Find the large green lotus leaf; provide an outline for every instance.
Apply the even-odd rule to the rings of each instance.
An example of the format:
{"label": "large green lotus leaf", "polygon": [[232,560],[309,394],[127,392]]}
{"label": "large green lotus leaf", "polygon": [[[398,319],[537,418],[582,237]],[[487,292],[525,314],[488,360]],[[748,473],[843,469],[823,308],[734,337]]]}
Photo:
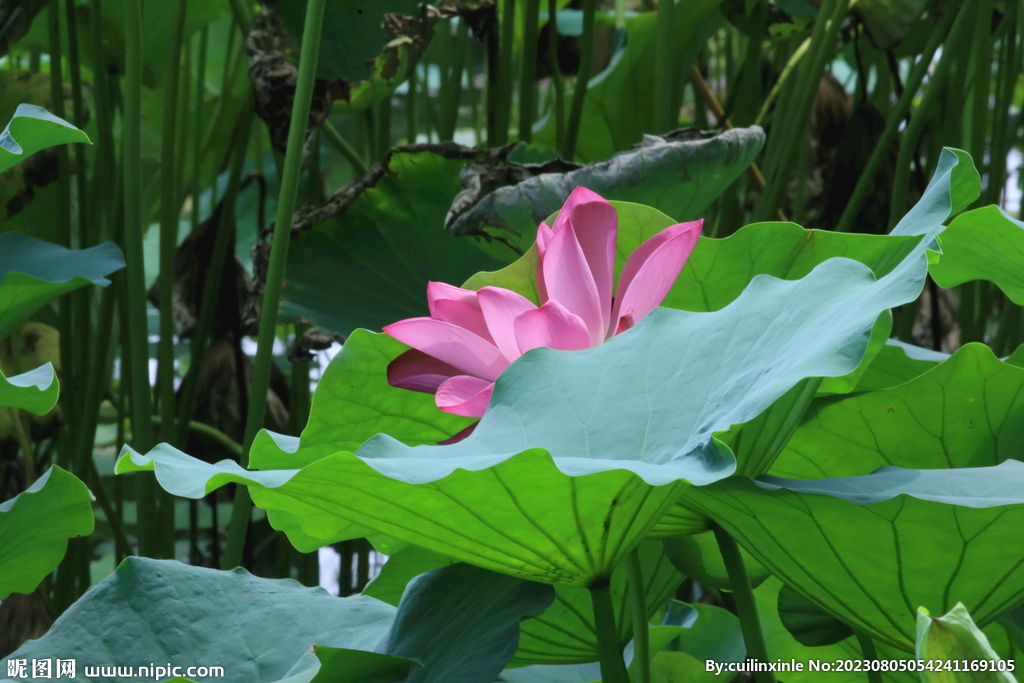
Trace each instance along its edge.
{"label": "large green lotus leaf", "polygon": [[[664,134],[667,130],[654,130],[655,71],[652,67],[656,60],[656,13],[645,12],[627,19],[625,47],[617,52],[604,72],[592,75],[585,96],[576,149],[576,158],[585,163],[603,160],[640,142],[644,133]],[[720,21],[716,11],[722,0],[700,0],[688,3],[685,10],[676,13],[672,44],[672,60],[680,74],[687,73],[697,54]],[[532,144],[551,149],[555,147],[555,117],[548,115],[535,126]]]}
{"label": "large green lotus leaf", "polygon": [[[649,636],[651,657],[651,683],[710,683],[720,679],[721,673],[713,669],[708,671],[707,661],[723,664],[743,662],[747,655],[738,619],[734,614],[722,608],[710,605],[684,603],[672,600],[666,611],[662,625],[650,628]],[[626,654],[631,657],[633,653],[630,646]],[[635,668],[635,662],[631,662],[631,673]]]}
{"label": "large green lotus leaf", "polygon": [[[347,103],[350,99],[352,108],[361,109],[391,93],[397,85],[406,79],[410,49],[418,58],[429,42],[431,33],[427,33],[426,40],[420,39],[418,47],[412,40],[403,41],[399,38],[397,44],[392,44],[382,27],[383,16],[389,12],[412,17],[420,15],[417,0],[328,0],[323,17],[320,53],[317,65],[318,77],[331,81],[341,79],[348,87]],[[303,0],[294,0],[277,6],[276,12],[297,42],[301,42],[307,3]],[[382,91],[364,103],[358,92],[366,89]]]}
{"label": "large green lotus leaf", "polygon": [[946,147],[942,151],[933,177],[918,203],[904,216],[890,234],[895,235],[928,235],[932,243],[934,236],[941,232],[941,225],[950,218],[964,210],[979,197],[981,190],[981,179],[970,155],[962,150]]}
{"label": "large green lotus leaf", "polygon": [[936,364],[950,358],[948,354],[907,344],[891,338],[873,359],[859,379],[854,391],[874,391],[890,388],[907,382],[934,368]]}
{"label": "large green lotus leaf", "polygon": [[789,441],[771,471],[775,475],[803,479],[864,475],[886,465],[922,469],[990,466],[1008,459],[1024,459],[1024,444],[1019,436],[1024,432],[1024,370],[997,359],[986,345],[973,343],[962,347],[950,358],[910,381],[892,388],[818,402]]}
{"label": "large green lotus leaf", "polygon": [[930,268],[936,283],[943,287],[952,287],[974,280],[988,280],[996,283],[1010,299],[1019,305],[1024,303],[1024,224],[1012,218],[997,206],[988,206],[958,215],[942,233],[939,241],[942,249],[942,257]]}
{"label": "large green lotus leaf", "polygon": [[56,404],[59,397],[59,384],[51,364],[47,363],[39,368],[6,379],[0,371],[0,409],[11,407],[28,411],[37,415],[43,415],[49,412]]}
{"label": "large green lotus leaf", "polygon": [[44,637],[23,646],[11,658],[76,658],[80,677],[86,667],[116,663],[161,662],[173,666],[223,665],[227,679],[297,683],[404,681],[408,683],[491,683],[514,652],[520,620],[538,613],[551,602],[551,587],[460,565],[431,572],[415,580],[398,608],[365,596],[338,599],[319,588],[306,588],[293,581],[256,578],[241,569],[223,572],[173,562],[132,557],[72,606]]}
{"label": "large green lotus leaf", "polygon": [[[682,222],[701,218],[706,208],[748,167],[763,147],[765,133],[758,127],[731,130],[708,139],[686,139],[678,140],[649,137],[641,147],[567,172],[547,172],[493,190],[492,169],[485,167],[466,183],[470,189],[457,198],[447,221],[447,229],[458,235],[485,234],[493,229],[524,253],[534,244],[538,224],[559,210],[574,188],[585,187],[608,199],[650,206]],[[467,167],[467,173],[473,173],[473,167]]]}
{"label": "large green lotus leaf", "polygon": [[90,143],[88,136],[73,125],[38,106],[30,104],[20,104],[11,120],[0,134],[0,173],[14,166],[36,152],[52,146],[68,143]]}
{"label": "large green lotus leaf", "polygon": [[[593,608],[589,591],[580,587],[558,586],[555,593],[555,602],[540,617],[522,623],[519,648],[513,660],[513,664],[566,664],[592,662],[599,660],[596,630],[593,619]],[[667,559],[659,541],[644,541],[638,547],[641,561],[648,614],[653,614],[665,606],[684,578]],[[611,589],[619,635],[620,645],[625,646],[633,637],[632,611],[630,607],[626,568],[623,563],[612,572]]]}
{"label": "large green lotus leaf", "polygon": [[302,229],[295,233],[289,251],[282,306],[285,315],[304,316],[327,329],[347,335],[356,328],[376,329],[402,318],[427,315],[426,288],[428,281],[461,282],[480,270],[493,270],[514,260],[517,254],[506,247],[504,259],[485,252],[473,242],[481,238],[457,237],[443,230],[445,216],[460,188],[459,175],[466,162],[476,158],[475,153],[459,146],[399,147],[384,160],[379,178],[358,188],[344,198],[345,212],[316,226]]}
{"label": "large green lotus leaf", "polygon": [[[787,683],[819,683],[824,679],[821,672],[808,671],[808,662],[813,659],[825,662],[835,662],[839,660],[862,659],[863,655],[855,637],[851,637],[830,646],[809,647],[798,642],[786,629],[779,616],[777,606],[779,593],[783,585],[779,578],[771,577],[754,591],[758,614],[770,658],[791,662],[803,663],[802,671],[787,671],[779,675]],[[832,671],[827,674],[827,680],[836,683],[868,683],[865,672],[841,671]],[[916,673],[905,672],[886,672],[881,675],[887,683],[919,683]],[[906,658],[906,652],[895,652],[892,657],[882,645],[879,654],[882,659]]]}
{"label": "large green lotus leaf", "polygon": [[1016,531],[1024,521],[1024,463],[1008,460],[997,466],[938,470],[906,470],[890,466],[870,475],[805,481],[765,476],[761,482],[735,477],[688,491],[688,503],[718,522],[775,575],[836,618],[871,637],[908,652],[914,651],[916,608],[943,613],[962,601],[983,626],[1024,601],[1024,565]]}
{"label": "large green lotus leaf", "polygon": [[[555,592],[555,601],[542,615],[521,624],[519,648],[512,663],[517,666],[541,664],[560,664],[593,662],[598,660],[596,629],[593,622],[592,602],[588,590],[579,587],[559,586]],[[423,572],[453,563],[451,559],[421,548],[410,545],[389,558],[381,572],[362,593],[397,605],[408,582]],[[640,544],[639,550],[643,572],[648,613],[653,614],[663,607],[684,579],[667,559],[658,542],[648,541]],[[612,574],[611,587],[621,645],[625,646],[632,637],[632,614],[629,608],[626,569],[622,564]]]}
{"label": "large green lotus leaf", "polygon": [[45,576],[54,570],[64,556],[68,539],[86,536],[93,531],[92,496],[83,482],[59,467],[52,467],[25,491],[0,505],[0,600],[12,593],[31,593]]}
{"label": "large green lotus leaf", "polygon": [[89,284],[107,285],[110,281],[103,277],[125,266],[121,251],[112,243],[104,243],[88,249],[74,251],[15,232],[0,233],[0,339],[4,338],[40,308],[59,296]]}
{"label": "large green lotus leaf", "polygon": [[[523,355],[498,378],[489,409],[468,439],[446,446],[409,446],[385,433],[371,438],[354,454],[342,451],[295,470],[246,472],[233,463],[206,464],[162,446],[148,456],[126,452],[119,461],[118,472],[155,468],[161,485],[175,494],[199,497],[229,480],[252,484],[253,500],[263,508],[288,512],[309,536],[334,540],[352,524],[483,567],[549,582],[583,586],[607,577],[689,483],[703,485],[730,475],[737,463],[712,439],[712,433],[752,419],[803,378],[846,375],[860,364],[876,319],[884,310],[917,297],[926,271],[924,249],[920,248],[884,277],[876,280],[868,267],[848,259],[830,259],[797,282],[759,277],[730,306],[709,314],[659,308],[630,330],[593,349],[568,353],[539,348]],[[274,444],[263,438],[260,449]]]}
{"label": "large green lotus leaf", "polygon": [[585,664],[565,665],[535,665],[505,670],[497,679],[495,683],[588,683],[600,681],[600,668],[597,662]]}

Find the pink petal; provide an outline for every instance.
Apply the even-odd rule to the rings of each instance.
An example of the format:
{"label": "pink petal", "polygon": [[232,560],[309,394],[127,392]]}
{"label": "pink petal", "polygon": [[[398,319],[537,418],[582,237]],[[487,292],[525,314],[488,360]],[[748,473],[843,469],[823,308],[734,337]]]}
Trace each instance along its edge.
{"label": "pink petal", "polygon": [[439,441],[437,445],[448,445],[460,442],[466,438],[474,432],[479,422],[474,422],[464,429],[445,440]]}
{"label": "pink petal", "polygon": [[521,314],[530,310],[536,310],[537,306],[521,295],[511,290],[488,286],[478,291],[478,298],[484,318],[491,335],[497,345],[510,363],[521,355],[515,333],[515,320]]}
{"label": "pink petal", "polygon": [[522,313],[515,321],[515,331],[520,351],[524,353],[532,348],[545,347],[560,350],[579,350],[591,347],[590,336],[583,320],[569,311],[556,300],[550,300],[538,309]]}
{"label": "pink petal", "polygon": [[434,309],[436,302],[444,300],[457,301],[479,310],[477,303],[475,291],[461,288],[440,282],[429,282],[427,288],[428,307],[433,317],[438,317],[435,313]]}
{"label": "pink petal", "polygon": [[454,324],[431,318],[412,318],[383,327],[386,333],[408,345],[455,367],[463,373],[493,381],[509,363],[497,347],[479,336]]}
{"label": "pink petal", "polygon": [[449,378],[460,374],[459,370],[448,364],[415,349],[411,349],[397,357],[388,365],[387,374],[388,382],[391,386],[426,393],[435,393],[440,385]]}
{"label": "pink petal", "polygon": [[470,417],[482,417],[486,410],[493,391],[493,382],[488,382],[475,377],[461,375],[452,378],[443,383],[438,389],[435,400],[438,407],[443,411],[454,414]]}
{"label": "pink petal", "polygon": [[549,301],[556,301],[583,321],[589,334],[590,341],[589,346],[595,346],[603,342],[606,336],[606,330],[604,309],[589,265],[574,232],[570,229],[557,230],[546,249],[542,268]]}
{"label": "pink petal", "polygon": [[487,323],[482,312],[478,306],[471,306],[461,301],[442,299],[435,302],[433,306],[432,317],[458,326],[470,331],[493,344],[493,339],[488,329]]}
{"label": "pink petal", "polygon": [[694,222],[673,225],[660,232],[643,243],[629,256],[621,274],[612,317],[613,326],[608,332],[615,335],[619,327],[620,311],[631,311],[632,321],[638,322],[661,303],[673,285],[698,240],[702,226],[702,219]]}
{"label": "pink petal", "polygon": [[611,204],[599,195],[589,189],[581,187],[574,189],[563,206],[554,226],[557,233],[562,225],[574,231],[596,285],[602,315],[602,330],[607,329],[611,314],[617,230],[617,212]]}
{"label": "pink petal", "polygon": [[551,228],[543,221],[538,228],[535,244],[538,257],[538,264],[536,272],[536,279],[539,297],[541,304],[545,303],[548,299],[548,297],[543,275],[543,263],[546,250],[553,236]]}

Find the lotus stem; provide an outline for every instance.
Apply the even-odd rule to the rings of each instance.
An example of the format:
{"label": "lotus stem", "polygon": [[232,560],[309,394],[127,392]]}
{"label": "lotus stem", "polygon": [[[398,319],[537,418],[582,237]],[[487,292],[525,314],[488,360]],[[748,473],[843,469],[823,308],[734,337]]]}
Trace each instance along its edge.
{"label": "lotus stem", "polygon": [[593,607],[600,665],[602,683],[629,683],[629,677],[622,654],[619,642],[610,590],[610,584],[606,581],[589,587]]}
{"label": "lotus stem", "polygon": [[200,176],[202,152],[202,132],[204,128],[205,94],[209,25],[203,27],[200,34],[196,70],[196,77],[195,110],[191,135],[193,146],[192,152],[193,162],[191,185],[192,202],[190,215],[191,227],[193,231],[198,227],[200,212]]}
{"label": "lotus stem", "polygon": [[548,5],[549,34],[548,55],[550,64],[552,85],[554,89],[554,101],[555,131],[556,149],[562,150],[564,143],[564,92],[563,81],[558,60],[557,0],[549,0]]}
{"label": "lotus stem", "polygon": [[[877,652],[873,641],[870,637],[857,631],[856,635],[864,660],[877,660]],[[869,683],[882,683],[883,679],[880,670],[872,670],[869,666],[866,675]]]}
{"label": "lotus stem", "polygon": [[507,145],[512,105],[513,80],[512,76],[515,14],[515,0],[504,0],[499,28],[500,34],[496,89],[494,100],[495,105],[493,138],[489,136],[487,144],[491,147]]}
{"label": "lotus stem", "polygon": [[[769,658],[753,592],[740,550],[732,536],[716,523],[711,524],[725,564],[732,589],[748,657],[760,662],[768,662]],[[755,683],[777,683],[774,675],[770,670],[754,673]]]}
{"label": "lotus stem", "polygon": [[634,548],[626,558],[629,589],[629,593],[633,614],[633,624],[634,662],[636,675],[633,683],[650,683],[650,662],[649,629],[646,601],[646,593],[641,562],[638,548]]}
{"label": "lotus stem", "polygon": [[[145,453],[153,447],[150,388],[148,381],[148,340],[145,281],[142,242],[143,231],[140,144],[140,121],[142,69],[142,21],[141,0],[124,0],[125,44],[126,48],[122,140],[124,199],[124,238],[127,290],[127,308],[125,319],[131,367],[131,412],[133,447]],[[140,480],[137,495],[140,554],[151,555],[157,546],[155,535],[156,523],[155,484],[151,476]]]}
{"label": "lotus stem", "polygon": [[927,118],[942,91],[942,86],[949,72],[952,62],[967,31],[966,27],[969,23],[966,12],[970,11],[975,0],[967,0],[961,8],[959,15],[961,20],[955,23],[951,30],[938,62],[929,80],[928,86],[919,105],[915,110],[902,136],[895,171],[889,217],[889,228],[893,228],[904,213],[910,174],[910,163],[919,138],[927,122]]}
{"label": "lotus stem", "polygon": [[357,175],[363,175],[368,171],[368,167],[366,163],[355,149],[329,121],[325,121],[322,127],[322,131],[327,139],[346,159],[352,166]]}
{"label": "lotus stem", "polygon": [[538,28],[540,0],[526,0],[524,6],[524,25],[523,60],[520,82],[519,111],[519,140],[527,143],[531,142],[533,122],[536,116],[536,71],[538,36]]}
{"label": "lotus stem", "polygon": [[[320,44],[321,28],[326,0],[309,0],[307,5],[295,98],[291,114],[290,125],[266,281],[262,301],[257,353],[254,365],[241,462],[243,467],[248,465],[250,448],[264,421],[275,337],[280,294],[286,265],[304,147]],[[250,498],[248,488],[240,485],[237,490],[233,506],[228,539],[221,568],[233,568],[240,562],[250,511]],[[390,100],[385,104],[390,107]]]}
{"label": "lotus stem", "polygon": [[581,45],[580,62],[576,78],[562,157],[571,162],[574,158],[581,124],[585,98],[589,83],[593,57],[594,32],[596,5],[596,0],[584,0],[583,9],[583,28]]}
{"label": "lotus stem", "polygon": [[[899,127],[908,112],[928,70],[935,52],[942,41],[949,33],[956,17],[960,17],[956,30],[967,21],[964,13],[969,3],[965,3],[957,14],[952,7],[947,7],[938,27],[931,33],[920,59],[912,69],[905,85],[903,94],[899,99],[887,118],[886,125],[876,144],[835,229],[838,232],[849,232],[852,228],[857,215],[874,186],[876,173],[897,135],[899,131]],[[943,54],[947,54],[947,48],[943,48]]]}

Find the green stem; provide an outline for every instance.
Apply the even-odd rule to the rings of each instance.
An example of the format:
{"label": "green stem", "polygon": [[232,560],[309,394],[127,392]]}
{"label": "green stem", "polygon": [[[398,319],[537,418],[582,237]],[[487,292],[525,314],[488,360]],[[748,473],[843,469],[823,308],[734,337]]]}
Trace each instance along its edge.
{"label": "green stem", "polygon": [[[807,54],[811,45],[811,38],[809,37],[800,45],[787,62],[778,80],[772,88],[765,100],[755,120],[753,125],[762,125],[775,100],[778,96],[782,87],[787,83],[789,78],[805,55]],[[760,64],[756,67],[760,70]]]}
{"label": "green stem", "polygon": [[448,89],[441,92],[442,104],[441,119],[437,128],[440,141],[449,141],[453,139],[458,120],[459,107],[462,91],[462,81],[468,42],[468,25],[465,21],[460,19],[452,47],[451,69],[448,78]]}
{"label": "green stem", "polygon": [[536,103],[537,85],[536,80],[539,10],[540,0],[526,0],[523,6],[524,12],[524,22],[523,61],[520,81],[519,112],[519,140],[529,143],[532,138],[532,129],[536,114]]}
{"label": "green stem", "polygon": [[495,105],[494,118],[494,136],[488,139],[489,146],[495,147],[507,144],[508,140],[512,101],[513,80],[512,76],[515,14],[515,0],[503,0],[502,9],[502,14],[499,27],[500,33],[500,53],[497,66],[497,81],[494,101]]}
{"label": "green stem", "polygon": [[[296,91],[291,115],[289,132],[266,281],[260,309],[261,315],[257,353],[254,365],[241,463],[243,467],[248,465],[250,447],[264,421],[281,287],[285,269],[291,232],[292,218],[295,208],[303,150],[316,70],[325,0],[309,0],[307,5]],[[247,487],[239,486],[236,493],[222,568],[232,568],[240,562],[249,517],[250,498]]]}
{"label": "green stem", "polygon": [[174,326],[172,293],[174,282],[174,257],[177,244],[179,209],[175,165],[179,80],[183,29],[187,8],[187,0],[177,0],[175,21],[170,28],[170,42],[168,52],[168,68],[165,83],[161,156],[160,193],[161,220],[160,225],[159,280],[160,338],[158,346],[158,390],[160,398],[160,414],[162,421],[161,439],[172,444],[177,442],[174,426],[175,405],[174,368]]}
{"label": "green stem", "polygon": [[619,641],[610,589],[610,585],[606,582],[589,587],[592,601],[599,656],[602,683],[629,683],[629,676],[623,658]]}
{"label": "green stem", "polygon": [[[310,386],[310,373],[311,361],[307,358],[299,361],[293,361],[291,369],[291,384],[289,398],[289,416],[292,435],[299,436],[306,425],[308,421],[311,403]],[[303,335],[312,325],[305,323],[296,323],[295,328],[295,338],[297,343]]]}
{"label": "green stem", "polygon": [[[147,452],[153,445],[151,398],[148,381],[148,340],[145,279],[142,243],[143,236],[140,137],[142,69],[142,21],[141,0],[124,0],[125,45],[126,49],[122,139],[124,198],[124,236],[127,288],[127,309],[124,323],[128,329],[127,339],[130,346],[131,376],[131,405],[133,446],[140,452]],[[156,546],[155,530],[155,486],[152,477],[140,478],[137,493],[140,554],[149,555]]]}
{"label": "green stem", "polygon": [[[712,527],[727,570],[740,622],[748,657],[760,662],[766,663],[770,661],[757,611],[754,595],[740,550],[732,536],[718,525],[713,523]],[[768,671],[754,673],[754,680],[758,683],[775,683],[774,673]]]}
{"label": "green stem", "polygon": [[[193,420],[189,420],[182,432],[188,431],[208,437],[236,457],[240,457],[242,452],[242,446],[238,442],[214,427],[198,421]],[[162,418],[159,416],[153,416],[153,422],[158,425],[162,423]]]}
{"label": "green stem", "polygon": [[557,0],[548,0],[549,37],[548,50],[548,56],[550,64],[552,84],[554,89],[554,104],[556,149],[562,150],[564,143],[564,84],[558,59]]}
{"label": "green stem", "polygon": [[653,114],[654,116],[652,132],[658,134],[670,131],[678,117],[678,112],[672,112],[674,75],[676,64],[674,58],[674,34],[675,0],[661,0],[659,4],[655,29],[654,90]]}
{"label": "green stem", "polygon": [[407,144],[415,144],[417,140],[416,101],[417,79],[417,70],[415,66],[410,71],[408,82],[407,105]]}
{"label": "green stem", "polygon": [[[856,635],[864,660],[877,660],[877,654],[875,646],[871,638],[857,631]],[[869,683],[882,683],[883,679],[880,670],[873,670],[869,667],[866,672],[867,678]]]}
{"label": "green stem", "polygon": [[642,567],[638,549],[634,548],[626,558],[630,600],[633,613],[633,632],[634,654],[633,661],[636,673],[633,683],[650,683],[650,660],[649,629],[645,590]]}
{"label": "green stem", "polygon": [[236,24],[241,31],[243,36],[247,36],[249,31],[249,26],[251,22],[251,16],[248,8],[243,0],[230,0],[232,14]]}
{"label": "green stem", "polygon": [[[954,19],[964,13],[967,2],[957,13],[952,6],[947,8],[937,28],[933,30],[919,60],[912,69],[905,85],[903,94],[889,113],[885,127],[874,148],[835,229],[838,232],[849,232],[852,228],[861,208],[875,185],[875,177],[884,159],[888,157],[889,151],[899,131],[899,127],[907,114],[929,68],[935,52],[954,25]],[[964,23],[965,14],[954,30],[961,30],[959,24]],[[944,48],[943,55],[948,51]]]}
{"label": "green stem", "polygon": [[366,163],[355,149],[328,120],[323,123],[322,130],[327,139],[346,159],[352,166],[357,175],[363,175],[368,171],[368,167]]}
{"label": "green stem", "polygon": [[191,213],[191,230],[195,230],[199,224],[201,187],[200,176],[202,153],[201,141],[204,124],[203,116],[205,111],[206,73],[209,25],[203,27],[199,37],[196,77],[195,111],[191,136],[193,145],[192,152],[193,163],[191,183],[192,200]]}
{"label": "green stem", "polygon": [[582,36],[579,68],[577,73],[566,134],[565,145],[562,151],[562,157],[570,161],[574,159],[586,94],[589,82],[593,56],[595,12],[596,12],[596,0],[583,0],[583,31]]}
{"label": "green stem", "polygon": [[967,34],[966,27],[969,23],[966,19],[969,15],[965,13],[970,11],[974,4],[974,0],[967,0],[959,12],[961,20],[952,27],[940,58],[929,80],[929,84],[901,138],[894,177],[889,217],[889,228],[894,227],[906,209],[906,197],[909,185],[911,159],[932,108],[942,91],[942,87],[963,38]]}
{"label": "green stem", "polygon": [[113,184],[112,180],[117,174],[115,148],[112,124],[112,97],[105,67],[106,61],[102,28],[102,0],[91,0],[90,8],[91,12],[90,30],[94,36],[92,45],[95,63],[98,67],[93,70],[93,85],[97,124],[96,159],[90,186],[90,213],[89,224],[93,226],[97,242],[110,236],[115,210]]}

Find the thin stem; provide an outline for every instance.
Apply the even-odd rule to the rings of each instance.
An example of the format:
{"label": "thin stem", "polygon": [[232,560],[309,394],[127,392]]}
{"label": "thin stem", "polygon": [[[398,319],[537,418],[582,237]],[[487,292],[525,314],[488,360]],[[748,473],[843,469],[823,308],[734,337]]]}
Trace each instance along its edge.
{"label": "thin stem", "polygon": [[175,20],[170,29],[170,43],[168,53],[168,68],[165,85],[161,157],[161,198],[159,296],[160,322],[160,339],[158,347],[158,390],[160,398],[161,434],[163,440],[169,443],[176,443],[174,424],[175,405],[174,368],[174,326],[172,292],[174,280],[174,255],[177,245],[179,209],[175,167],[179,76],[183,29],[187,8],[187,0],[178,0]]}
{"label": "thin stem", "polygon": [[327,139],[346,159],[352,166],[357,175],[363,175],[368,171],[368,167],[366,163],[355,149],[328,120],[323,123],[322,130]]}
{"label": "thin stem", "polygon": [[[877,660],[877,654],[875,646],[871,638],[857,631],[856,635],[864,660]],[[872,669],[868,666],[867,675],[869,683],[882,683],[883,679],[880,671]]]}
{"label": "thin stem", "polygon": [[574,159],[581,124],[585,98],[589,82],[593,56],[595,12],[596,12],[596,0],[584,0],[583,9],[583,28],[580,57],[580,62],[575,84],[566,134],[565,145],[562,151],[562,157],[570,161]]}
{"label": "thin stem", "polygon": [[650,660],[649,629],[645,590],[642,567],[638,549],[634,548],[626,558],[626,564],[629,588],[629,594],[633,615],[633,630],[634,656],[633,660],[636,673],[633,683],[650,683]]}
{"label": "thin stem", "polygon": [[672,96],[676,64],[674,58],[674,30],[675,0],[661,0],[658,5],[657,19],[655,28],[654,91],[653,113],[654,117],[653,123],[654,133],[665,133],[673,129],[678,112],[672,112],[673,100]]}
{"label": "thin stem", "polygon": [[[249,451],[257,433],[264,421],[281,287],[285,269],[291,232],[292,218],[295,208],[306,129],[311,103],[320,42],[322,20],[326,0],[308,0],[296,90],[291,116],[289,132],[266,282],[262,299],[257,355],[254,364],[241,462],[243,467],[248,465]],[[232,568],[240,562],[249,516],[250,498],[248,488],[240,485],[236,494],[222,568]]]}
{"label": "thin stem", "polygon": [[417,139],[416,103],[417,77],[417,70],[415,66],[410,70],[408,81],[408,91],[406,100],[407,106],[407,140],[408,144],[415,144]]}
{"label": "thin stem", "polygon": [[556,149],[561,150],[564,144],[564,86],[558,56],[557,0],[548,0],[549,41],[548,46],[548,54],[550,65],[552,82],[554,89],[554,104]]}
{"label": "thin stem", "polygon": [[[151,402],[148,380],[148,340],[145,279],[142,243],[143,234],[140,141],[140,123],[142,68],[142,21],[141,0],[124,0],[125,45],[126,49],[122,139],[124,198],[124,237],[127,289],[127,310],[124,318],[130,350],[131,372],[131,409],[133,446],[141,452],[147,452],[154,445],[151,418]],[[137,496],[140,553],[150,554],[156,543],[153,533],[155,526],[155,492],[153,478],[145,477],[140,480]]]}
{"label": "thin stem", "polygon": [[[964,13],[967,3],[957,13],[953,6],[947,8],[938,26],[931,34],[919,60],[912,69],[905,85],[903,94],[889,113],[884,130],[875,145],[871,155],[858,180],[854,190],[835,228],[836,232],[849,232],[852,228],[859,212],[875,184],[875,176],[898,133],[900,125],[909,110],[916,95],[931,64],[935,51],[954,25],[954,19]],[[954,30],[961,30],[959,25],[964,23],[965,14]],[[947,54],[947,49],[943,49],[943,54]]]}
{"label": "thin stem", "polygon": [[202,153],[201,141],[204,124],[203,116],[205,111],[206,72],[209,29],[208,25],[203,27],[199,37],[196,77],[195,111],[191,136],[193,145],[192,153],[193,163],[191,185],[192,198],[191,215],[191,230],[195,230],[199,224],[200,208],[200,176]]}
{"label": "thin stem", "polygon": [[963,38],[967,34],[966,27],[969,23],[964,13],[970,11],[974,4],[974,0],[967,0],[960,11],[962,21],[956,23],[951,30],[938,62],[929,80],[929,84],[922,98],[902,136],[896,165],[889,216],[889,228],[893,228],[905,211],[906,197],[909,184],[911,159],[917,146],[918,140],[928,120],[928,116],[942,91],[942,86],[949,72],[951,64]]}
{"label": "thin stem", "polygon": [[[721,553],[725,563],[733,594],[748,656],[757,661],[765,663],[770,661],[757,611],[754,595],[740,550],[732,536],[714,522],[712,526]],[[775,683],[774,673],[768,671],[754,673],[755,683]]]}
{"label": "thin stem", "polygon": [[500,34],[499,45],[500,53],[497,66],[497,81],[494,96],[495,111],[494,116],[494,136],[488,139],[489,146],[495,147],[507,144],[509,131],[512,103],[513,80],[512,76],[515,14],[515,0],[503,0],[502,13],[499,28]]}
{"label": "thin stem", "polygon": [[529,143],[532,138],[532,129],[536,113],[536,106],[537,84],[536,80],[539,10],[540,0],[526,0],[523,6],[524,12],[524,20],[523,61],[520,81],[519,112],[519,140]]}
{"label": "thin stem", "polygon": [[248,35],[251,16],[248,8],[243,0],[229,0],[231,6],[232,14],[236,24],[239,28],[244,36]]}
{"label": "thin stem", "polygon": [[592,601],[597,639],[602,683],[629,683],[629,676],[623,659],[622,652],[619,642],[609,584],[607,581],[589,588]]}
{"label": "thin stem", "polygon": [[[460,18],[452,48],[452,56],[451,69],[448,78],[448,88],[441,91],[442,105],[441,120],[437,126],[439,141],[449,141],[453,139],[458,120],[459,107],[462,91],[462,81],[468,42],[468,24]],[[430,101],[428,97],[427,102],[429,107]]]}

